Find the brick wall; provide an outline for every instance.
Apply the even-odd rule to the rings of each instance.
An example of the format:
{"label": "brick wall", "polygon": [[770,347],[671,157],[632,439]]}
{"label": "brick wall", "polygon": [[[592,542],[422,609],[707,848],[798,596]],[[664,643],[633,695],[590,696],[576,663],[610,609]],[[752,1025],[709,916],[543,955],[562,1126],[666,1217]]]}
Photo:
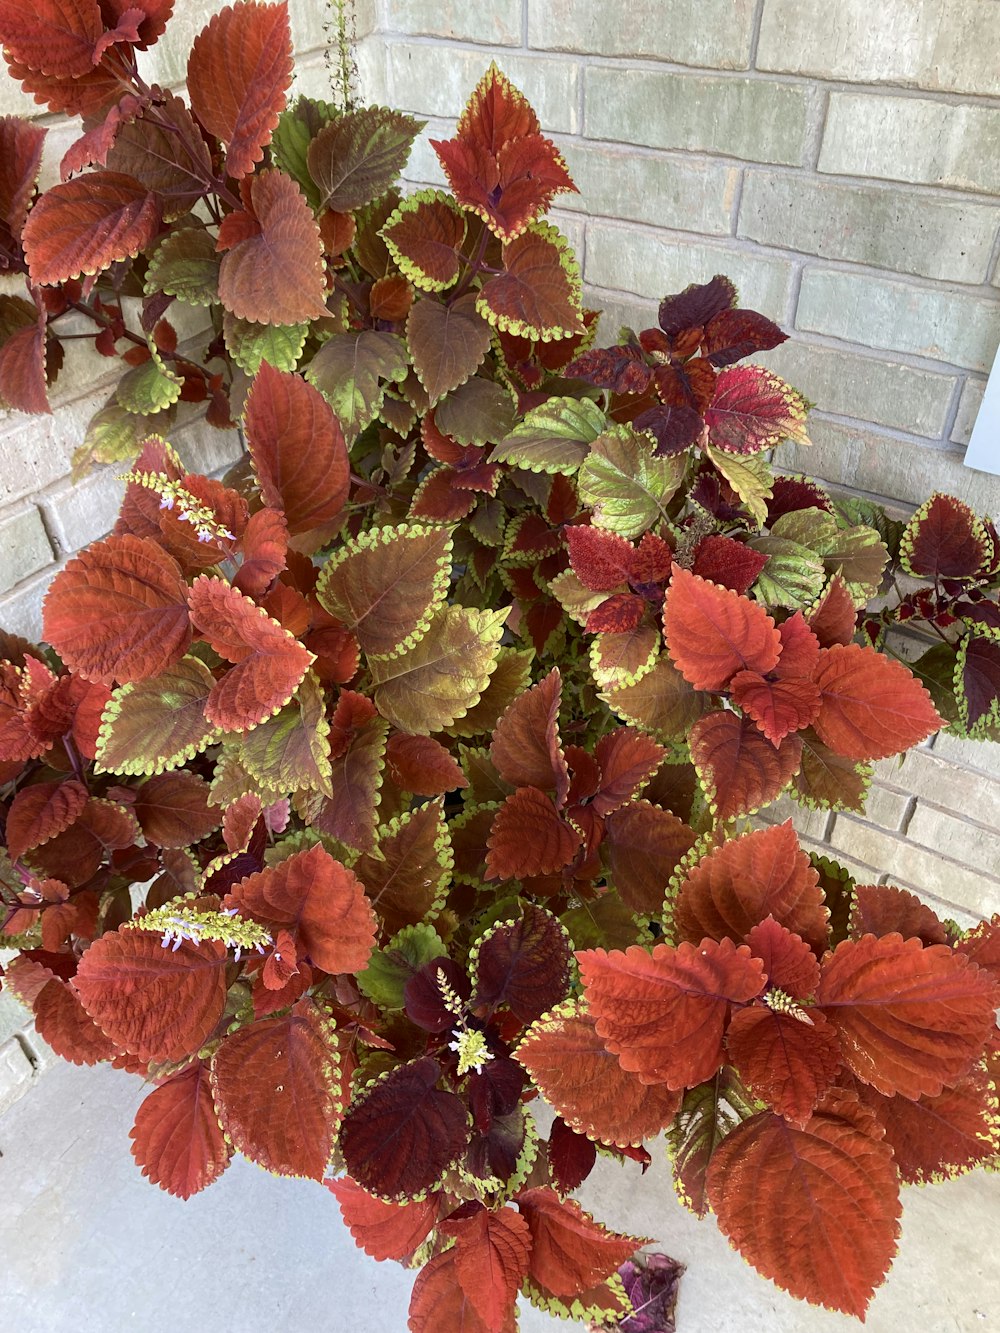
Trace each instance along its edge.
{"label": "brick wall", "polygon": [[[492,58],[526,92],[565,157],[581,191],[553,213],[578,250],[590,302],[606,310],[605,338],[621,324],[650,325],[660,296],[723,271],[737,281],[744,302],[783,324],[792,337],[765,360],[815,402],[812,450],[783,447],[777,461],[853,490],[913,506],[937,488],[958,494],[980,509],[1000,516],[1000,478],[963,468],[962,458],[1000,335],[1000,8],[994,0],[889,0],[874,8],[865,0],[537,0],[377,0],[378,44],[364,70],[367,95],[430,119],[410,163],[412,182],[438,184],[444,180],[427,139],[451,134],[456,113]],[[792,814],[807,843],[823,846],[867,881],[888,877],[962,920],[1000,910],[1000,748],[941,738],[897,764],[879,765],[864,819],[799,811],[788,801],[773,816]]]}

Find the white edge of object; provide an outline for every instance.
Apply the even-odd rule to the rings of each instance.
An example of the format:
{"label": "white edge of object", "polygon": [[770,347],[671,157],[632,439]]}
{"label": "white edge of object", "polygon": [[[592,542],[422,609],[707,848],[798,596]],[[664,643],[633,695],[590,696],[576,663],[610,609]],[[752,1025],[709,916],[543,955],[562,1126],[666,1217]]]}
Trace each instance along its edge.
{"label": "white edge of object", "polygon": [[985,389],[982,403],[977,416],[970,441],[964,459],[965,466],[985,472],[1000,475],[1000,351],[998,351]]}

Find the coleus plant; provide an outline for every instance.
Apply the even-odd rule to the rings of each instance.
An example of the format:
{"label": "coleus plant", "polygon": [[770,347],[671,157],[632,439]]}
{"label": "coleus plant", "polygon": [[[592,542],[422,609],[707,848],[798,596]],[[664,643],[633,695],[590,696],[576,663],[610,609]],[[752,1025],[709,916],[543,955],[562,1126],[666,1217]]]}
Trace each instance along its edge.
{"label": "coleus plant", "polygon": [[[283,5],[226,8],[194,42],[185,102],[142,81],[135,54],[161,33],[170,5],[45,4],[30,18],[0,2],[0,32],[14,73],[46,105],[87,117],[63,184],[33,199],[40,132],[8,120],[7,266],[29,280],[0,352],[0,394],[22,408],[42,409],[65,310],[96,320],[102,351],[130,343],[124,378],[82,451],[129,463],[116,530],[66,564],[45,600],[45,647],[4,635],[0,679],[4,934],[19,951],[4,978],[58,1054],[81,1065],[108,1060],[154,1084],[132,1126],[133,1155],[151,1181],[184,1198],[210,1185],[237,1150],[272,1171],[326,1182],[364,1250],[418,1266],[409,1327],[513,1330],[518,1292],[550,1310],[614,1326],[654,1294],[630,1258],[642,1239],[606,1230],[570,1198],[602,1152],[645,1163],[645,1142],[666,1130],[679,1191],[698,1214],[709,1209],[751,1264],[798,1296],[861,1315],[895,1250],[899,1186],[994,1160],[1000,918],[964,935],[900,889],[855,885],[842,868],[802,850],[790,825],[753,831],[748,819],[782,792],[823,808],[862,809],[871,763],[922,741],[943,721],[919,679],[884,652],[867,611],[895,557],[888,521],[874,508],[771,473],[765,453],[784,438],[807,441],[803,397],[749,357],[784,338],[721,277],[663,300],[658,327],[598,350],[570,247],[542,214],[572,182],[529,105],[495,68],[487,72],[439,155],[452,189],[401,196],[395,181],[419,125],[386,109],[284,102],[292,63]],[[205,401],[213,424],[242,423],[248,454],[222,482],[190,473],[164,436],[174,402]],[[167,313],[185,305],[206,311],[211,327],[181,348]],[[530,1105],[540,1092],[557,1114],[544,1132]]]}

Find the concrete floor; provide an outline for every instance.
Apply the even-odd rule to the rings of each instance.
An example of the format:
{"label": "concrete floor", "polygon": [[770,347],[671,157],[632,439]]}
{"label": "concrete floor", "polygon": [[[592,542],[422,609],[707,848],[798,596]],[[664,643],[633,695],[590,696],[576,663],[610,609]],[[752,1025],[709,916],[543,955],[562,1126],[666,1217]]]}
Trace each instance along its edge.
{"label": "concrete floor", "polygon": [[[238,1158],[215,1186],[185,1204],[164,1194],[142,1178],[129,1153],[128,1128],[144,1090],[138,1080],[106,1067],[81,1070],[59,1062],[44,1072],[32,1091],[0,1116],[0,1333],[280,1333],[307,1328],[342,1333],[404,1333],[411,1275],[394,1264],[376,1264],[355,1248],[330,1195],[313,1182],[276,1179]],[[978,1173],[940,1186],[906,1191],[900,1252],[888,1281],[872,1305],[866,1328],[877,1333],[1000,1333],[1000,1177]],[[676,1324],[680,1333],[842,1333],[859,1327],[853,1320],[799,1304],[756,1275],[730,1250],[711,1220],[697,1223],[673,1200],[662,1150],[646,1177],[603,1161],[582,1192],[582,1201],[609,1225],[656,1237],[660,1247],[687,1263]],[[551,1333],[568,1326],[529,1310],[521,1320],[521,1333]]]}

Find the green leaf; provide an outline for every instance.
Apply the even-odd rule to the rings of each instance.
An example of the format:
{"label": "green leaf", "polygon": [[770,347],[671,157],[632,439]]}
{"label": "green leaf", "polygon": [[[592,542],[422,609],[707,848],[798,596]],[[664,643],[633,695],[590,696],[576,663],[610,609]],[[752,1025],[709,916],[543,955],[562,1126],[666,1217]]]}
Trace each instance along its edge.
{"label": "green leaf", "polygon": [[381,1008],[400,1011],[404,1006],[404,988],[407,980],[423,966],[437,958],[447,956],[447,949],[436,931],[429,923],[405,926],[383,948],[373,950],[366,968],[355,976],[358,986],[366,997]]}
{"label": "green leaf", "polygon": [[834,516],[821,509],[795,510],[781,516],[772,527],[772,535],[807,547],[821,560],[828,575],[840,572],[858,608],[864,606],[878,590],[888,554],[877,531],[865,526],[841,527]]}
{"label": "green leaf", "polygon": [[74,452],[72,458],[74,480],[79,480],[90,463],[106,464],[130,461],[138,455],[144,441],[150,434],[162,429],[174,416],[172,406],[166,409],[155,424],[147,417],[126,411],[113,396],[91,418],[83,441]]}
{"label": "green leaf", "polygon": [[375,105],[347,112],[319,131],[308,147],[307,158],[309,172],[319,191],[319,207],[345,212],[365,206],[383,195],[395,184],[407,161],[414,141],[425,123],[399,112]]}
{"label": "green leaf", "polygon": [[593,509],[595,525],[625,537],[637,538],[658,520],[666,517],[666,506],[679,488],[686,468],[686,457],[658,458],[653,456],[653,443],[649,437],[623,425],[613,427],[592,441],[590,453],[580,468],[578,487],[581,501]]}
{"label": "green leaf", "polygon": [[144,287],[145,295],[150,296],[163,292],[193,306],[209,306],[218,302],[218,283],[221,255],[216,253],[214,239],[205,229],[192,226],[173,231],[161,243],[149,262]]}
{"label": "green leaf", "polygon": [[239,755],[242,765],[259,786],[281,794],[297,790],[317,790],[328,796],[332,795],[329,735],[330,727],[325,715],[326,701],[322,685],[312,671],[307,671],[292,700],[274,715],[243,735]]}
{"label": "green leaf", "polygon": [[832,500],[835,516],[842,527],[865,527],[875,529],[893,560],[897,558],[906,526],[898,520],[890,518],[881,504],[858,497],[842,496]]}
{"label": "green leaf", "polygon": [[326,341],[307,368],[306,377],[327,399],[340,421],[349,446],[355,441],[360,433],[377,415],[384,399],[386,382],[403,382],[409,372],[409,360],[405,344],[397,335],[370,330],[355,330],[335,335]]}
{"label": "green leaf", "polygon": [[704,445],[704,453],[738,495],[758,525],[763,525],[767,516],[767,500],[773,495],[773,475],[769,465],[763,455],[742,456],[729,453]]}
{"label": "green leaf", "polygon": [[406,326],[406,334],[415,372],[433,404],[445,394],[465,383],[481,364],[491,344],[491,331],[476,311],[474,293],[466,293],[449,305],[429,297],[420,298],[410,310]]}
{"label": "green leaf", "polygon": [[381,714],[401,730],[425,736],[444,729],[466,714],[479,700],[495,667],[503,626],[511,608],[494,611],[480,611],[459,607],[447,607],[437,612],[426,633],[412,650],[388,661],[377,660],[370,663],[375,702]]}
{"label": "green leaf", "polygon": [[759,1108],[732,1069],[726,1066],[711,1080],[685,1092],[680,1110],[666,1133],[667,1148],[673,1169],[675,1190],[684,1206],[701,1218],[709,1209],[705,1186],[705,1175],[710,1160],[717,1146],[738,1125],[755,1113]]}
{"label": "green leaf", "polygon": [[154,344],[149,341],[150,359],[126,372],[117,387],[117,398],[120,405],[128,411],[140,415],[150,415],[158,413],[177,402],[180,397],[183,382],[182,378],[170,371],[161,358]]}
{"label": "green leaf", "polygon": [[808,608],[822,592],[826,577],[823,562],[808,548],[798,543],[771,535],[754,539],[748,543],[751,548],[769,557],[768,561],[754,585],[759,598],[769,607],[786,607],[794,610]]}
{"label": "green leaf", "polygon": [[187,656],[156,677],[116,688],[103,712],[96,754],[97,771],[134,775],[152,775],[179,767],[219,738],[220,734],[204,717],[204,705],[216,682],[206,665],[196,657]]}
{"label": "green leaf", "polygon": [[308,323],[278,326],[254,323],[239,318],[226,310],[223,316],[223,330],[226,346],[234,361],[250,376],[255,376],[263,361],[282,371],[294,371],[302,353],[309,330]]}
{"label": "green leaf", "polygon": [[607,428],[607,419],[596,403],[588,399],[559,397],[550,399],[527,412],[524,417],[493,451],[491,461],[509,463],[534,472],[570,475],[575,474],[588,455],[590,446]]}
{"label": "green leaf", "polygon": [[320,208],[320,192],[308,171],[307,154],[311,141],[340,113],[333,104],[301,95],[296,101],[281,114],[271,140],[270,150],[274,163],[297,182],[314,210]]}
{"label": "green leaf", "polygon": [[516,410],[516,402],[513,394],[503,385],[477,377],[467,381],[443,399],[435,409],[435,423],[441,431],[464,445],[480,445],[500,440],[511,430]]}

